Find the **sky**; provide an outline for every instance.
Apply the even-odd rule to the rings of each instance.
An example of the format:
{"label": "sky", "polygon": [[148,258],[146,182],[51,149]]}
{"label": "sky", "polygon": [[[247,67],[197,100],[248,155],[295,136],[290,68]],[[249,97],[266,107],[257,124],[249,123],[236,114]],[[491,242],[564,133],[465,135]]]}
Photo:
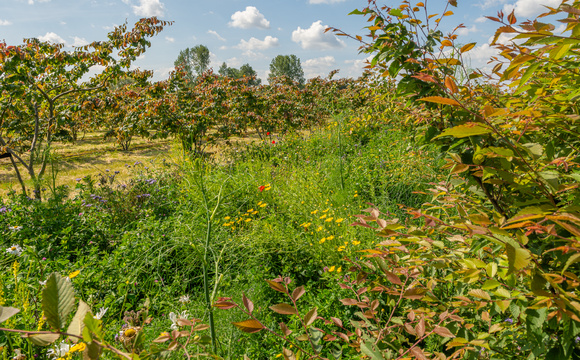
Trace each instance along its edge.
{"label": "sky", "polygon": [[[331,70],[338,69],[341,77],[359,77],[368,54],[359,54],[359,42],[324,31],[327,27],[335,27],[354,35],[365,35],[364,27],[368,25],[362,15],[347,15],[354,9],[361,9],[367,5],[367,0],[165,0],[0,0],[0,37],[10,45],[22,44],[24,38],[37,38],[47,41],[62,43],[69,49],[98,40],[105,40],[107,33],[116,26],[127,22],[130,28],[139,18],[152,16],[175,22],[151,40],[152,46],[134,63],[135,67],[154,71],[154,80],[164,80],[174,68],[173,64],[181,50],[201,44],[209,48],[212,68],[217,71],[222,63],[238,68],[247,62],[255,69],[259,77],[266,83],[270,62],[278,55],[295,55],[300,58],[306,77],[326,76]],[[497,25],[483,16],[495,16],[500,9],[509,14],[513,9],[518,21],[534,17],[544,11],[542,4],[555,7],[561,0],[459,0],[458,8],[451,8],[454,14],[442,22],[441,29],[445,34],[461,23],[466,27],[458,30],[459,43],[477,42],[477,46],[471,51],[470,67],[488,68],[487,61],[497,51],[488,45]],[[433,14],[442,11],[447,0],[423,0]],[[394,6],[401,2],[388,0],[379,3]],[[500,41],[510,41],[504,36]]]}

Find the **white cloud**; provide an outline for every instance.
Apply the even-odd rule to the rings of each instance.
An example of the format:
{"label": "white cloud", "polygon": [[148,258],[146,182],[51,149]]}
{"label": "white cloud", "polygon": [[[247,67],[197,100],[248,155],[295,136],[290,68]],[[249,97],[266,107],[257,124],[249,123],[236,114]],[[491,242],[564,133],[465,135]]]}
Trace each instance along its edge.
{"label": "white cloud", "polygon": [[256,38],[252,37],[247,41],[242,39],[236,48],[244,50],[263,50],[279,46],[279,42],[277,38],[270,36],[266,36],[263,41]]}
{"label": "white cloud", "polygon": [[62,25],[66,25],[66,22],[64,21],[60,21],[61,26]]}
{"label": "white cloud", "polygon": [[1,20],[0,18],[0,26],[7,26],[12,24],[13,23],[8,20]]}
{"label": "white cloud", "polygon": [[324,77],[332,70],[336,63],[334,56],[324,56],[326,57],[321,57],[307,60],[302,63],[306,78],[310,78],[320,76]]}
{"label": "white cloud", "polygon": [[167,41],[171,43],[174,43],[175,42],[175,38],[167,36],[165,37],[166,41]]}
{"label": "white cloud", "polygon": [[55,33],[53,32],[47,32],[45,35],[41,36],[38,37],[38,39],[42,41],[54,43],[58,43],[65,44],[66,42],[64,39]]}
{"label": "white cloud", "polygon": [[506,0],[487,0],[476,3],[475,5],[483,9],[486,9],[503,4],[504,4],[508,1]]}
{"label": "white cloud", "polygon": [[84,46],[89,44],[89,43],[85,38],[75,37],[77,36],[73,37],[73,42],[71,46],[77,47]]}
{"label": "white cloud", "polygon": [[134,5],[132,6],[134,14],[140,16],[148,17],[155,16],[163,16],[165,11],[165,5],[159,0],[139,0],[139,5]]}
{"label": "white cloud", "polygon": [[217,37],[220,41],[226,41],[226,39],[219,35],[220,34],[213,30],[208,30],[208,33],[213,35]]}
{"label": "white cloud", "polygon": [[482,23],[487,21],[487,18],[483,17],[485,16],[481,16],[475,19],[476,24],[477,23]]}
{"label": "white cloud", "polygon": [[561,0],[518,0],[513,4],[508,4],[504,5],[504,12],[508,14],[513,10],[516,16],[527,17],[535,16],[548,11],[548,9],[544,6],[548,6],[556,8],[561,4]]}
{"label": "white cloud", "polygon": [[346,46],[344,42],[331,33],[325,33],[325,29],[329,27],[326,25],[322,25],[322,21],[313,22],[309,29],[298,28],[292,32],[292,41],[299,43],[303,49],[309,49],[326,50],[336,48],[340,48]]}
{"label": "white cloud", "polygon": [[327,4],[338,3],[346,1],[347,0],[309,0],[309,3],[312,4]]}
{"label": "white cloud", "polygon": [[246,29],[253,28],[270,29],[270,22],[266,20],[263,14],[261,14],[257,8],[253,6],[247,6],[244,11],[238,11],[234,13],[231,17],[231,21],[228,26]]}
{"label": "white cloud", "polygon": [[[41,3],[48,2],[51,0],[37,0],[36,2]],[[31,5],[33,5],[35,2],[34,0],[28,0],[28,4]]]}
{"label": "white cloud", "polygon": [[345,71],[343,75],[347,77],[352,77],[356,78],[360,76],[362,74],[363,70],[364,67],[367,66],[367,62],[369,62],[372,60],[373,56],[371,55],[366,58],[362,59],[350,60],[345,60],[345,64],[352,64],[346,68]]}
{"label": "white cloud", "polygon": [[226,64],[230,67],[238,67],[242,65],[242,61],[236,57],[232,57],[232,58],[226,60]]}
{"label": "white cloud", "polygon": [[224,45],[223,45],[221,46],[220,46],[219,50],[224,50],[228,49],[228,47]]}
{"label": "white cloud", "polygon": [[468,28],[467,27],[461,28],[457,30],[457,35],[464,36],[470,34],[468,33],[477,32],[480,30],[474,25],[472,27]]}

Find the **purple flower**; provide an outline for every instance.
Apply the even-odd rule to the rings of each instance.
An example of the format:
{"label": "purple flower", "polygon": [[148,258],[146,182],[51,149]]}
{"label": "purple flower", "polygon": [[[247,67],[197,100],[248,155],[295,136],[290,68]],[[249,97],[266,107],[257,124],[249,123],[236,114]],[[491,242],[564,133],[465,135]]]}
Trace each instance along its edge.
{"label": "purple flower", "polygon": [[505,319],[504,321],[510,324],[513,324],[513,319],[509,318]]}
{"label": "purple flower", "polygon": [[79,182],[79,181],[83,180],[80,178],[76,178],[75,181]]}
{"label": "purple flower", "polygon": [[575,343],[579,343],[580,341],[580,336],[577,336],[575,339]]}
{"label": "purple flower", "polygon": [[45,257],[43,257],[42,260],[44,261],[48,258]]}

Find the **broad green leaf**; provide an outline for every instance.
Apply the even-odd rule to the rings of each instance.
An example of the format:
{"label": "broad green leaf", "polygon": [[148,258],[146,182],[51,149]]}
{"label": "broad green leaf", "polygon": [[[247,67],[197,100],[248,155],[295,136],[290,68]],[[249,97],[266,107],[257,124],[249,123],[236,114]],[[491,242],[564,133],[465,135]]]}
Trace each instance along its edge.
{"label": "broad green leaf", "polygon": [[494,278],[497,273],[497,263],[488,263],[486,267],[486,272],[489,277]]}
{"label": "broad green leaf", "polygon": [[523,269],[529,264],[531,256],[528,250],[521,248],[516,248],[509,244],[506,244],[506,249],[508,257],[509,267],[508,274],[514,272],[512,271]]}
{"label": "broad green leaf", "polygon": [[102,321],[94,318],[90,312],[86,313],[83,321],[85,326],[82,332],[84,342],[88,342],[92,341],[93,333],[99,341],[103,340]]}
{"label": "broad green leaf", "polygon": [[94,360],[96,360],[100,358],[102,351],[102,347],[99,345],[93,342],[89,342],[86,347],[83,353],[83,359]]}
{"label": "broad green leaf", "polygon": [[[66,332],[73,335],[81,336],[84,326],[84,321],[86,314],[90,312],[89,306],[84,302],[80,299],[77,310]],[[76,343],[79,339],[75,337],[68,337],[72,342]]]}
{"label": "broad green leaf", "polygon": [[361,352],[368,356],[373,360],[384,360],[384,359],[379,350],[374,348],[374,343],[373,345],[371,341],[367,341],[365,342],[361,342],[360,346]]}
{"label": "broad green leaf", "polygon": [[580,262],[580,253],[576,253],[572,255],[571,255],[566,262],[564,267],[561,272],[563,274],[566,269],[570,266],[575,263]]}
{"label": "broad green leaf", "polygon": [[528,80],[534,73],[541,64],[541,62],[535,62],[526,69],[526,70],[519,81],[519,86],[521,86],[525,85]]}
{"label": "broad green leaf", "polygon": [[534,329],[541,329],[545,322],[547,317],[547,313],[548,309],[544,307],[539,309],[528,309],[525,311],[526,315],[526,324],[529,328]]}
{"label": "broad green leaf", "polygon": [[63,277],[56,273],[52,273],[49,277],[42,293],[42,307],[48,324],[55,330],[61,330],[65,325],[67,317],[73,309],[74,305],[74,292],[70,283]]}
{"label": "broad green leaf", "polygon": [[499,282],[493,279],[489,279],[487,280],[486,280],[482,287],[483,290],[491,290],[497,288],[500,284]]}
{"label": "broad green leaf", "polygon": [[34,345],[41,346],[47,346],[55,342],[60,336],[59,334],[25,334],[21,336],[31,341]]}
{"label": "broad green leaf", "polygon": [[445,136],[452,136],[456,138],[462,138],[466,137],[482,135],[487,134],[492,132],[491,130],[477,123],[467,123],[465,124],[456,126],[452,128],[445,129],[442,133],[434,138],[434,139]]}
{"label": "broad green leaf", "polygon": [[11,317],[19,312],[20,310],[16,308],[10,307],[6,307],[0,306],[0,323],[4,322],[5,321]]}
{"label": "broad green leaf", "polygon": [[252,319],[248,319],[240,322],[233,322],[232,324],[238,328],[242,331],[248,333],[254,333],[258,332],[263,329],[263,327],[261,323],[256,320]]}

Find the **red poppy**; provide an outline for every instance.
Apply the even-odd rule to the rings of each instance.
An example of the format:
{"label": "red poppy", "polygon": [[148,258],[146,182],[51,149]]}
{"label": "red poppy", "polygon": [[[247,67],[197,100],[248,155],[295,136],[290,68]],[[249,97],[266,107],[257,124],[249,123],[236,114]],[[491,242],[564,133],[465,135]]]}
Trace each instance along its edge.
{"label": "red poppy", "polygon": [[268,131],[266,135],[270,135],[270,131],[269,133]]}
{"label": "red poppy", "polygon": [[275,144],[275,141],[273,139],[272,144]]}
{"label": "red poppy", "polygon": [[259,189],[260,193],[261,192],[265,189],[265,186],[260,186]]}

